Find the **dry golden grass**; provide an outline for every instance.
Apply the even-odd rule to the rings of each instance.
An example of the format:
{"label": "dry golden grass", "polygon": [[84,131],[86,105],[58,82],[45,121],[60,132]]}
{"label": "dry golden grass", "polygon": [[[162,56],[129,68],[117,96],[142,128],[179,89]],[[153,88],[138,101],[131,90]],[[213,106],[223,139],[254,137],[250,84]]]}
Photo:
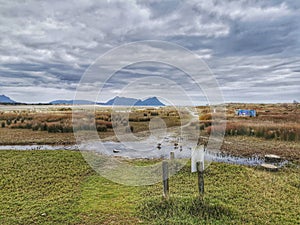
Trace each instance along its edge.
{"label": "dry golden grass", "polygon": [[18,129],[0,128],[0,143],[1,145],[28,144],[71,144],[75,143],[75,139],[73,133],[49,133],[45,131],[33,131],[29,129]]}
{"label": "dry golden grass", "polygon": [[[16,145],[39,144],[49,144],[58,145],[62,144],[66,145],[71,144],[76,144],[76,140],[73,133],[49,133],[45,131],[33,131],[29,129],[18,129],[0,128],[0,145]],[[111,131],[109,132],[98,132],[98,134],[101,139],[113,136],[115,134]]]}

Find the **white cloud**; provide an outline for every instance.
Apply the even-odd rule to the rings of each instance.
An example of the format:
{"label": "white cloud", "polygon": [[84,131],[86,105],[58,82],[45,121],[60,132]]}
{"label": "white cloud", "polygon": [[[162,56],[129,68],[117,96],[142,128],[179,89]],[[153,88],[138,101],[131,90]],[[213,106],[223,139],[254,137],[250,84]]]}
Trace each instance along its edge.
{"label": "white cloud", "polygon": [[[2,0],[0,11],[0,77],[3,81],[1,87],[0,93],[16,95],[16,91],[12,92],[10,88],[17,87],[21,94],[17,95],[19,101],[27,101],[31,95],[26,96],[31,88],[40,88],[47,91],[44,87],[48,86],[50,90],[64,88],[60,97],[69,97],[87,66],[99,56],[115,47],[128,42],[149,39],[155,39],[169,41],[182,45],[198,54],[200,58],[208,61],[214,72],[215,71],[225,93],[232,97],[230,89],[242,91],[237,87],[245,86],[255,93],[255,87],[260,87],[260,93],[275,92],[274,87],[280,87],[282,91],[289,87],[289,91],[282,94],[286,100],[290,99],[292,94],[299,95],[299,74],[300,32],[299,24],[300,18],[300,2],[290,0],[272,0],[252,1],[248,0],[234,1],[213,1],[197,0],[189,1],[173,0],[159,1],[155,0],[147,1],[99,1],[95,0],[65,1],[29,1],[19,2]],[[130,79],[133,71],[139,74],[155,74],[176,72],[162,67],[155,71],[148,68],[135,67],[132,71],[124,70],[127,74],[126,79]],[[45,94],[36,97],[42,101],[46,98]],[[259,100],[259,95],[251,94],[251,98]],[[117,94],[119,90],[112,90],[111,95]],[[269,87],[261,88],[264,84]],[[146,48],[144,54],[148,54]],[[261,94],[264,98],[268,96]]]}

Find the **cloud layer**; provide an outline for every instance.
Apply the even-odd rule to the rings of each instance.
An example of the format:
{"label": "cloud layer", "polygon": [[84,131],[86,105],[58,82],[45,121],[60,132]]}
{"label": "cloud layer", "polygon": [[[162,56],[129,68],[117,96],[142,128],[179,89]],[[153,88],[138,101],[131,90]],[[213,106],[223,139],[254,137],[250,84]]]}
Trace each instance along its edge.
{"label": "cloud layer", "polygon": [[[160,1],[155,0],[145,1],[92,1],[8,1],[2,0],[0,11],[0,93],[8,95],[17,101],[34,102],[46,102],[54,99],[73,98],[77,85],[88,66],[104,53],[120,45],[135,41],[148,40],[156,40],[169,41],[182,46],[197,54],[208,64],[218,81],[226,101],[265,102],[290,102],[294,99],[300,100],[300,22],[300,2],[291,0],[277,0],[253,1],[249,0],[231,1],[192,1],[172,0]],[[151,74],[162,74],[175,77],[183,84],[189,82],[182,72],[174,68],[156,64],[138,64],[125,68],[119,72],[126,81],[139,77],[146,77]],[[150,90],[154,84],[148,79],[139,84],[140,89],[128,94],[132,97],[148,96],[154,89]],[[120,93],[123,79],[113,79],[112,83],[108,85],[106,99]],[[191,87],[190,95],[198,104],[203,103],[203,94]],[[163,82],[158,82],[155,92],[167,92]],[[86,90],[97,89],[96,83],[86,84]],[[184,104],[175,93],[169,99]]]}

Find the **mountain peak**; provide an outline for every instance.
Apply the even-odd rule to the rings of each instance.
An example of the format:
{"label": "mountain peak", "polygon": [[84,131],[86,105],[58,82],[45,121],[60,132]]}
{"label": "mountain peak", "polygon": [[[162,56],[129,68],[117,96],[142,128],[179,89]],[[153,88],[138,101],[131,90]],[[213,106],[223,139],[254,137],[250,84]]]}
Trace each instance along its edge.
{"label": "mountain peak", "polygon": [[151,97],[146,99],[142,101],[138,104],[135,105],[146,106],[164,106],[164,104],[158,100],[158,98],[154,96],[155,97]]}
{"label": "mountain peak", "polygon": [[110,105],[135,106],[164,106],[164,104],[163,103],[159,101],[157,97],[154,97],[148,98],[144,100],[139,99],[131,98],[117,96],[102,104],[105,105]]}
{"label": "mountain peak", "polygon": [[7,96],[3,95],[0,95],[0,103],[15,103],[17,102],[11,99]]}

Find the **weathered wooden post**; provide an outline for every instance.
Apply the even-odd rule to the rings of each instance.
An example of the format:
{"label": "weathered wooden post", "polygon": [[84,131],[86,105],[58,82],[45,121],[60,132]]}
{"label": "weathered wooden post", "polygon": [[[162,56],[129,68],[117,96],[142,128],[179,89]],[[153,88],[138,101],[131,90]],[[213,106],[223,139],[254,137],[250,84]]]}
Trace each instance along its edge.
{"label": "weathered wooden post", "polygon": [[168,163],[167,161],[163,161],[162,164],[162,171],[163,187],[163,196],[164,198],[168,198],[169,196],[169,174]]}
{"label": "weathered wooden post", "polygon": [[174,151],[171,151],[170,154],[170,159],[172,162],[175,158],[175,154]]}
{"label": "weathered wooden post", "polygon": [[169,170],[170,174],[174,174],[177,170],[177,165],[175,161],[175,153],[176,152],[172,151],[170,153],[170,159]]}
{"label": "weathered wooden post", "polygon": [[204,192],[204,150],[205,146],[203,145],[199,146],[196,147],[196,148],[192,150],[191,161],[192,159],[191,166],[191,172],[197,172],[198,176],[198,187],[200,196],[204,197],[203,196]]}
{"label": "weathered wooden post", "polygon": [[196,164],[197,168],[198,178],[198,184],[199,194],[202,195],[204,194],[204,163],[202,162],[197,162]]}

